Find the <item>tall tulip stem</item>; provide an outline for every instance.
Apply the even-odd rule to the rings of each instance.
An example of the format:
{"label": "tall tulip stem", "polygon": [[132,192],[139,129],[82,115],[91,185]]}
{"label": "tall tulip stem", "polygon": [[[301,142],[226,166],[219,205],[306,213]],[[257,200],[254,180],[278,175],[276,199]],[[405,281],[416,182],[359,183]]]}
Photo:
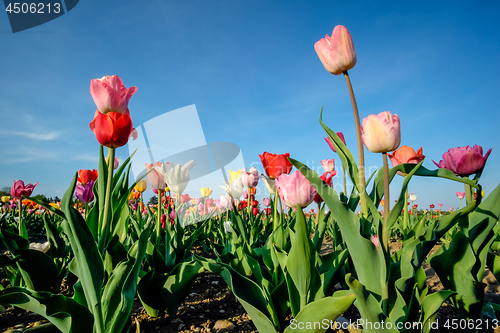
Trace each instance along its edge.
{"label": "tall tulip stem", "polygon": [[384,203],[383,226],[383,245],[386,250],[388,250],[388,243],[390,231],[387,228],[387,220],[389,215],[390,207],[389,178],[389,172],[387,152],[382,153],[383,157],[384,179]]}
{"label": "tall tulip stem", "polygon": [[115,148],[108,148],[107,166],[108,166],[107,178],[107,182],[105,195],[105,199],[103,217],[102,223],[101,234],[104,238],[108,236],[108,229],[107,231],[110,206],[112,187],[112,182],[114,166],[115,152]]}
{"label": "tall tulip stem", "polygon": [[344,195],[347,196],[346,183],[346,170],[344,166],[342,166],[343,176],[343,185]]}
{"label": "tall tulip stem", "polygon": [[361,134],[361,126],[358,109],[351,82],[347,71],[345,71],[344,74],[349,92],[354,115],[355,124],[357,137],[358,155],[359,181],[357,185],[357,189],[360,196],[360,201],[362,212],[362,216],[366,218],[368,211],[368,207],[366,202],[365,193],[365,170],[364,153],[364,149]]}
{"label": "tall tulip stem", "polygon": [[406,240],[407,234],[408,225],[409,220],[408,203],[407,205],[408,199],[408,190],[406,190],[405,193],[405,203],[404,208],[403,227],[403,239]]}
{"label": "tall tulip stem", "polygon": [[159,243],[161,232],[161,226],[162,206],[162,195],[163,191],[159,190],[158,191],[158,197],[157,214],[156,233],[156,244],[160,244]]}

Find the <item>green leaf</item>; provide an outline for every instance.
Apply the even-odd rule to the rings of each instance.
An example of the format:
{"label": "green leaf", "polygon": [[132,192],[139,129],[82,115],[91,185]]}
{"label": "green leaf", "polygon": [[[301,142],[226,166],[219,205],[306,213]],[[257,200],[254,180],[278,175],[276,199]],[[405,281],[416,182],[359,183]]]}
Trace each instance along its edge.
{"label": "green leaf", "polygon": [[102,296],[103,313],[105,320],[105,332],[121,332],[129,318],[136,293],[139,273],[145,254],[150,230],[146,229],[141,234],[139,239],[130,249],[127,255],[127,259],[121,262],[117,266],[114,270],[104,289]]}
{"label": "green leaf", "polygon": [[[294,332],[299,333],[318,333],[325,332],[330,325],[324,325],[331,323],[347,310],[355,300],[355,297],[353,293],[348,291],[337,291],[332,296],[323,298],[306,305],[291,322],[289,326],[285,329],[284,333],[290,333]],[[313,323],[321,323],[321,325],[316,325]],[[309,328],[308,325],[313,326]]]}
{"label": "green leaf", "polygon": [[263,291],[256,283],[240,274],[228,266],[222,269],[221,275],[224,280],[235,296],[246,310],[259,332],[276,332],[279,327],[276,327],[270,319],[271,316],[267,308],[268,299],[267,300]]}
{"label": "green leaf", "polygon": [[96,319],[96,324],[102,328],[103,324],[101,316],[101,290],[103,286],[104,274],[104,269],[102,260],[93,237],[85,222],[79,212],[71,207],[71,199],[76,185],[77,175],[75,174],[71,184],[62,199],[61,203],[61,207],[66,217],[62,224],[63,229],[67,236],[74,254],[75,266],[75,273],[81,281],[83,290],[90,310]]}
{"label": "green leaf", "polygon": [[425,333],[430,332],[431,324],[437,316],[437,313],[442,304],[450,297],[456,293],[450,290],[441,290],[426,296],[423,301],[422,304],[421,318],[420,322],[423,323],[423,332]]}
{"label": "green leaf", "polygon": [[60,330],[65,333],[87,333],[92,332],[93,318],[89,310],[72,299],[62,295],[58,295],[47,292],[36,292],[25,288],[11,287],[0,291],[0,303],[14,305],[18,307],[41,315],[50,321]]}
{"label": "green leaf", "polygon": [[359,217],[344,203],[340,201],[337,194],[334,189],[326,185],[319,177],[317,173],[311,170],[303,164],[295,160],[290,158],[290,161],[297,167],[316,189],[321,188],[322,193],[326,193],[323,197],[324,201],[335,216],[341,231],[343,238],[349,249],[355,249],[350,254],[358,275],[359,280],[364,281],[365,287],[380,299],[382,295],[382,287],[385,280],[386,282],[386,265],[383,252],[377,249],[373,243],[360,235],[361,226]]}

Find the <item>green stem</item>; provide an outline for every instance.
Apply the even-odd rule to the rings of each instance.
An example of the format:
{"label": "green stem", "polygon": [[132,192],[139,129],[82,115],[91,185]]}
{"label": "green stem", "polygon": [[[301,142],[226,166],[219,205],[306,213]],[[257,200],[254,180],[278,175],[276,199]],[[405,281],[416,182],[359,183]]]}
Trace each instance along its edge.
{"label": "green stem", "polygon": [[343,176],[343,184],[344,194],[347,198],[346,185],[346,171],[344,166],[342,166]]}
{"label": "green stem", "polygon": [[[466,200],[466,205],[470,204],[471,203],[473,199],[473,195],[472,193],[473,191],[470,185],[468,184],[464,184],[465,188]],[[467,176],[463,178],[469,179],[469,177]]]}
{"label": "green stem", "polygon": [[361,126],[360,121],[359,114],[356,101],[350,79],[347,71],[345,71],[344,74],[348,88],[353,109],[356,130],[357,138],[358,157],[359,179],[357,186],[357,189],[360,196],[360,201],[362,212],[363,218],[366,218],[368,213],[368,207],[366,202],[365,193],[365,170],[364,153],[364,149],[361,134]]}
{"label": "green stem", "polygon": [[160,244],[159,243],[161,232],[161,225],[162,205],[162,192],[164,191],[158,190],[158,197],[157,214],[156,233],[156,244]]}
{"label": "green stem", "polygon": [[115,155],[115,148],[108,148],[107,166],[108,166],[107,182],[105,196],[105,200],[104,207],[102,224],[101,229],[101,237],[107,237],[109,232],[108,228],[110,205],[112,189],[113,168]]}
{"label": "green stem", "polygon": [[277,212],[278,204],[278,194],[275,194],[274,199],[274,205],[273,210],[274,208],[273,228],[273,231],[277,229],[278,221],[278,210]]}
{"label": "green stem", "polygon": [[23,206],[22,202],[22,198],[23,197],[19,198],[19,225],[18,223],[19,234],[20,236],[26,239],[28,239],[28,236],[27,231],[25,226],[24,221],[22,218],[22,212]]}
{"label": "green stem", "polygon": [[316,232],[318,229],[319,222],[319,218],[321,207],[321,202],[318,202],[318,210],[316,215],[315,230]]}
{"label": "green stem", "polygon": [[389,172],[387,152],[384,152],[383,155],[384,180],[384,203],[383,226],[383,237],[382,241],[384,249],[388,252],[388,248],[389,236],[390,232],[387,228],[387,221],[389,214],[390,201],[389,184]]}
{"label": "green stem", "polygon": [[405,192],[405,201],[404,210],[403,229],[403,239],[406,240],[407,236],[408,225],[409,217],[407,201],[408,203],[408,188]]}

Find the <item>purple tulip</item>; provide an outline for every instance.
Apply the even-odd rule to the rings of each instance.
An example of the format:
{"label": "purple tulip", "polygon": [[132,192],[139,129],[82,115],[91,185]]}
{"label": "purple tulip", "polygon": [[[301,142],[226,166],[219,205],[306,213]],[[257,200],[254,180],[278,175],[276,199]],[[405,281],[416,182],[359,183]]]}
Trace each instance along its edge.
{"label": "purple tulip", "polygon": [[77,198],[80,202],[84,204],[92,202],[94,200],[93,187],[95,182],[93,180],[84,185],[77,183],[75,191],[75,194]]}
{"label": "purple tulip", "polygon": [[458,176],[465,177],[477,173],[483,169],[487,159],[492,150],[490,148],[483,158],[483,148],[475,144],[473,148],[469,146],[465,147],[450,148],[447,152],[443,154],[443,159],[439,163],[433,162],[440,168],[445,168],[450,170]]}
{"label": "purple tulip", "polygon": [[284,174],[280,175],[278,179],[276,179],[276,185],[280,196],[284,204],[292,209],[298,205],[303,208],[307,206],[312,202],[314,198],[316,193],[316,189],[312,186],[305,176],[304,177],[300,171],[296,171],[290,175]]}

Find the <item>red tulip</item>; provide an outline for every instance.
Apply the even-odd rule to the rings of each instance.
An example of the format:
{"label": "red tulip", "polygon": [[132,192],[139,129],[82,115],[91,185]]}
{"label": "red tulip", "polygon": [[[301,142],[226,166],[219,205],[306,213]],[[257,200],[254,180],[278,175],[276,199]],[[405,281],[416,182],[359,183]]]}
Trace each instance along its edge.
{"label": "red tulip", "polygon": [[344,26],[339,25],[334,28],[331,38],[327,35],[319,41],[315,43],[314,47],[320,59],[327,71],[334,75],[338,75],[354,67],[356,63],[356,53],[354,49],[354,45],[350,34]]}
{"label": "red tulip", "polygon": [[11,197],[13,198],[20,199],[23,197],[30,197],[34,189],[39,183],[38,181],[35,185],[34,183],[34,185],[30,183],[25,185],[23,181],[21,180],[16,180],[18,181],[13,181],[13,185],[11,189]]}
{"label": "red tulip", "polygon": [[430,208],[432,209],[436,207],[435,206],[434,204],[430,204]]}
{"label": "red tulip", "polygon": [[96,136],[97,139],[100,144],[109,148],[116,148],[124,146],[128,141],[133,129],[132,121],[128,111],[128,109],[124,114],[112,111],[105,114],[102,113],[97,110],[93,119],[89,126]]}
{"label": "red tulip", "polygon": [[482,170],[492,150],[490,148],[483,158],[483,150],[481,146],[475,145],[472,149],[470,146],[463,147],[451,148],[447,152],[443,154],[443,159],[439,163],[433,162],[440,168],[445,168],[450,170],[458,176],[465,177],[476,173]]}
{"label": "red tulip", "polygon": [[[332,178],[336,175],[336,171],[333,172],[335,173],[330,173],[330,176],[328,176],[328,172],[325,172],[320,178],[325,181],[326,184],[331,187],[333,186],[332,182]],[[323,202],[323,199],[321,195],[317,192],[316,193],[313,200],[317,203]]]}
{"label": "red tulip", "polygon": [[125,88],[123,83],[117,75],[105,76],[100,79],[91,79],[90,92],[99,111],[104,114],[114,111],[114,112],[123,113],[127,112],[128,108],[128,104],[131,97],[137,90],[136,86],[129,88]]}
{"label": "red tulip", "polygon": [[260,212],[258,208],[253,208],[252,212],[253,210],[253,213],[254,217],[255,216],[259,214],[259,212]]}
{"label": "red tulip", "polygon": [[85,170],[81,169],[78,173],[79,174],[78,181],[79,182],[83,185],[84,185],[90,182],[91,181],[96,181],[98,177],[98,173],[96,169],[90,170]]}
{"label": "red tulip", "polygon": [[292,163],[287,158],[290,157],[290,153],[282,154],[272,154],[268,152],[264,152],[263,155],[259,155],[260,158],[264,167],[264,169],[269,178],[273,179],[277,179],[280,175],[285,174],[289,174],[293,167]]}

